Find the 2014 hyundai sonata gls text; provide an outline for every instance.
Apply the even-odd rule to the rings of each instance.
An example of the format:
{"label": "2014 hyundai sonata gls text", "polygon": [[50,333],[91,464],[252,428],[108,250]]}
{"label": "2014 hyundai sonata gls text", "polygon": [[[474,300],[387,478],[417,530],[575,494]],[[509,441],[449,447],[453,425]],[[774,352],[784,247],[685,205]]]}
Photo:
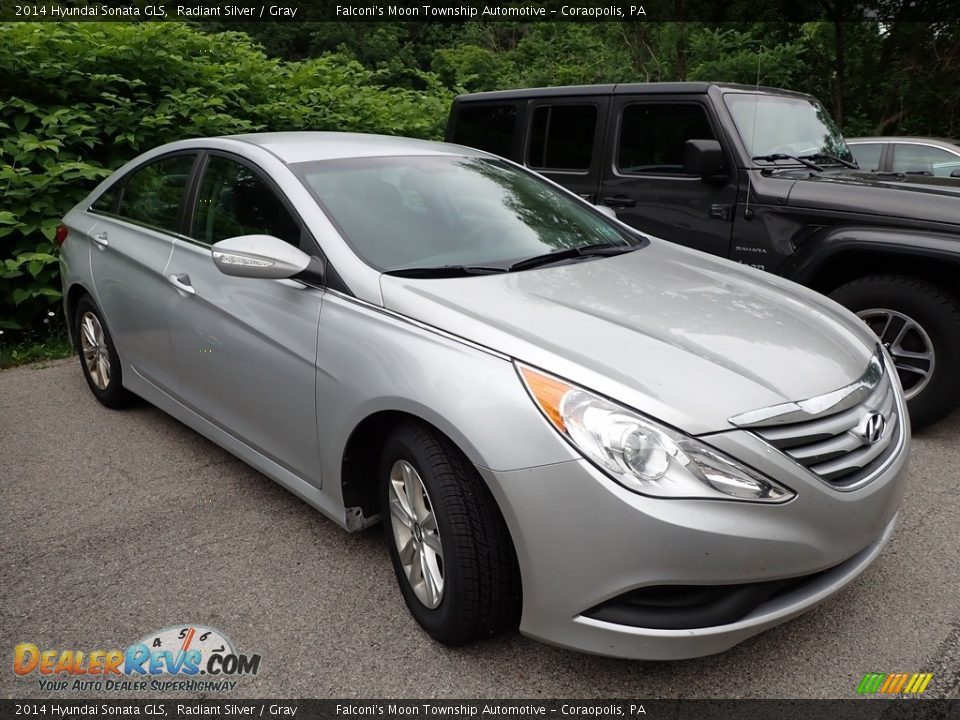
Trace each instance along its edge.
{"label": "2014 hyundai sonata gls text", "polygon": [[516,623],[529,637],[578,650],[631,658],[683,658],[718,652],[817,605],[849,583],[877,557],[893,531],[906,480],[909,428],[899,381],[886,351],[861,321],[833,302],[780,278],[639,234],[574,195],[510,162],[459,146],[367,135],[284,133],[188,140],[151,150],[121,168],[67,215],[59,231],[66,310],[89,388],[109,408],[139,395],[266,474],[352,532],[382,521],[401,592],[414,618],[438,641],[457,645]]}

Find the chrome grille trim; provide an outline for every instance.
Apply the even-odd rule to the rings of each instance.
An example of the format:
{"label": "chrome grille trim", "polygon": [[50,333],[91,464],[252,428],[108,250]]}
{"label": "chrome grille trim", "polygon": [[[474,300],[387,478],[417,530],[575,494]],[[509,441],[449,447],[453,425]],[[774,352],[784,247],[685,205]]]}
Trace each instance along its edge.
{"label": "chrome grille trim", "polygon": [[[897,398],[896,384],[889,373],[881,372],[880,380],[873,385],[869,394],[854,406],[837,410],[831,414],[785,424],[779,416],[769,419],[769,424],[751,427],[754,434],[834,489],[848,491],[866,484],[880,473],[899,453],[905,440],[905,428],[901,418],[902,408]],[[859,433],[861,420],[874,411],[880,413],[885,418],[885,430],[876,442],[870,444]],[[881,368],[885,365],[881,357]]]}
{"label": "chrome grille trim", "polygon": [[834,414],[858,406],[870,396],[886,375],[882,349],[877,345],[875,354],[871,357],[866,370],[862,376],[849,385],[826,394],[799,401],[785,403],[743,413],[730,418],[729,422],[735,426],[743,428],[763,426],[789,424]]}
{"label": "chrome grille trim", "polygon": [[889,448],[891,441],[899,423],[895,421],[889,425],[883,439],[875,444],[864,446],[839,458],[809,466],[812,471],[820,477],[832,482],[842,481],[850,474],[869,469],[874,460],[884,455]]}

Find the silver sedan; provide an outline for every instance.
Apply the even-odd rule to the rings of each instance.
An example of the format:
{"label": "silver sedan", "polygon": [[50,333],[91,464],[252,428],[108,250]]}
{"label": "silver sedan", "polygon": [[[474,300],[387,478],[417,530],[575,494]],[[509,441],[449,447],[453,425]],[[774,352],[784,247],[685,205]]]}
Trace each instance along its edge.
{"label": "silver sedan", "polygon": [[863,323],[831,300],[774,276],[644,236],[547,180],[507,161],[463,147],[387,137],[326,133],[282,133],[188,140],[153,149],[122,167],[65,216],[59,234],[66,311],[90,390],[108,408],[122,407],[134,394],[159,407],[286,487],[351,532],[382,522],[401,592],[415,620],[437,641],[457,645],[510,626],[549,643],[613,656],[668,659],[716,653],[823,602],[869,566],[892,534],[905,483],[910,431],[901,389],[889,357]]}

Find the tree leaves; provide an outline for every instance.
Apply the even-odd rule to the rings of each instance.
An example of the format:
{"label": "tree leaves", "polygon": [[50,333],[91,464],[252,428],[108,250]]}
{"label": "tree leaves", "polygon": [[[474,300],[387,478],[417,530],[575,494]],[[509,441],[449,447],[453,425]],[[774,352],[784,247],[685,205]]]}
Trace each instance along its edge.
{"label": "tree leaves", "polygon": [[[0,23],[0,280],[0,320],[27,326],[40,321],[59,292],[59,265],[52,239],[61,217],[114,169],[144,150],[177,139],[270,130],[340,130],[441,138],[454,92],[582,83],[703,80],[770,84],[813,93],[830,107],[842,96],[846,135],[889,133],[956,136],[960,131],[960,24],[846,22],[840,34],[833,22],[776,23],[776,7],[759,11],[755,2],[733,0],[713,22],[491,23],[341,22],[244,24],[244,32],[204,32],[194,25],[175,23]],[[247,32],[253,34],[281,59],[267,56]],[[19,261],[29,252],[54,258]],[[844,78],[838,77],[837,56],[842,50]],[[228,30],[236,25],[206,24]]]}
{"label": "tree leaves", "polygon": [[286,62],[267,57],[244,32],[206,33],[186,24],[168,23],[13,23],[0,25],[0,192],[3,198],[0,227],[0,321],[28,328],[42,323],[51,304],[61,297],[57,249],[52,241],[62,217],[117,167],[146,149],[177,139],[235,134],[264,130],[353,130],[440,138],[452,94],[431,76],[417,80],[425,89],[385,88],[378,73],[339,53],[301,62]]}

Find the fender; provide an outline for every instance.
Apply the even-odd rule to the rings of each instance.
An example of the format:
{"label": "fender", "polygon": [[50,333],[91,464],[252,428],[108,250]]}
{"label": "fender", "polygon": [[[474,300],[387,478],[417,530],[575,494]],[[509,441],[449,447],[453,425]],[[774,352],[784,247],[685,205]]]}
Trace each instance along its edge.
{"label": "fender", "polygon": [[[509,357],[350,296],[328,290],[322,306],[317,353],[322,358],[316,378],[318,433],[322,471],[322,492],[331,506],[344,507],[345,523],[354,530],[366,524],[344,501],[342,467],[353,433],[371,417],[387,413],[399,413],[426,422],[450,439],[474,465],[501,472],[574,460],[580,457],[546,422],[534,405]],[[365,468],[374,468],[380,449],[363,447]],[[470,378],[470,382],[450,382],[449,367],[459,367],[459,377]],[[371,474],[362,472],[360,482],[369,482]]]}
{"label": "fender", "polygon": [[899,228],[886,228],[850,225],[822,227],[807,235],[798,245],[795,252],[784,262],[779,271],[783,277],[811,287],[815,280],[843,254],[854,252],[861,256],[870,255],[886,261],[905,256],[934,263],[947,263],[960,266],[960,237],[945,233]]}

